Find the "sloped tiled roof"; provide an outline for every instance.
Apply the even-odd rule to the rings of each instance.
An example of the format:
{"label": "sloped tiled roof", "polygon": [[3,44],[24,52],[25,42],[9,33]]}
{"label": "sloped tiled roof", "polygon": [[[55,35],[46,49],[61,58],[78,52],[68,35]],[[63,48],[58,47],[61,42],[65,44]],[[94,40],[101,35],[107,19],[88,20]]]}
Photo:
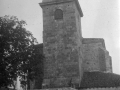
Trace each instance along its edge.
{"label": "sloped tiled roof", "polygon": [[112,87],[119,87],[120,85],[120,75],[115,74],[111,73],[96,72],[85,72],[83,75],[83,77],[81,83],[80,88],[97,88]]}

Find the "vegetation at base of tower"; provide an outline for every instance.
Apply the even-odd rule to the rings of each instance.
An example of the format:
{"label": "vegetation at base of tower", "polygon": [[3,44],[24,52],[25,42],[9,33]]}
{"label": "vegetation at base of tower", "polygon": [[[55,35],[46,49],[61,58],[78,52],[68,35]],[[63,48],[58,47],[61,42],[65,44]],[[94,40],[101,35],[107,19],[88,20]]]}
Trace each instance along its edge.
{"label": "vegetation at base of tower", "polygon": [[43,46],[44,45],[40,44],[36,45],[30,46],[30,49],[33,49],[29,51],[31,51],[31,56],[29,53],[29,56],[28,63],[26,63],[22,64],[21,69],[21,71],[24,73],[20,75],[22,75],[21,82],[22,86],[25,86],[27,83],[27,88],[30,89],[30,82],[34,82],[35,79],[36,84],[35,82],[34,88],[37,89],[41,89],[42,85],[43,75],[43,64],[44,56],[42,52]]}
{"label": "vegetation at base of tower", "polygon": [[7,16],[7,15],[3,17],[0,17],[0,88],[3,87],[7,87],[9,85],[13,85],[14,87],[14,79],[15,81],[17,77],[20,76],[22,80],[24,80],[26,76],[27,80],[27,81],[32,80],[36,78],[38,77],[36,76],[42,76],[42,66],[43,54],[42,54],[37,53],[36,55],[37,50],[35,46],[38,44],[36,39],[33,36],[31,32],[27,31],[25,27],[24,27],[26,24],[26,22],[22,20],[19,21],[17,17],[13,16]]}

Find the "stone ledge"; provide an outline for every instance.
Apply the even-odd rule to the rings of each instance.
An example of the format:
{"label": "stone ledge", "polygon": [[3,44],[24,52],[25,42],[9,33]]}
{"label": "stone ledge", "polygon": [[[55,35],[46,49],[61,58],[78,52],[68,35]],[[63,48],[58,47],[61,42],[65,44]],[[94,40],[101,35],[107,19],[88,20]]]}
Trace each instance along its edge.
{"label": "stone ledge", "polygon": [[77,7],[79,13],[81,17],[83,17],[83,13],[80,5],[78,1],[79,0],[49,0],[51,1],[48,0],[48,1],[40,3],[38,4],[42,7],[47,5],[56,4],[69,2],[71,2],[75,1],[75,3]]}

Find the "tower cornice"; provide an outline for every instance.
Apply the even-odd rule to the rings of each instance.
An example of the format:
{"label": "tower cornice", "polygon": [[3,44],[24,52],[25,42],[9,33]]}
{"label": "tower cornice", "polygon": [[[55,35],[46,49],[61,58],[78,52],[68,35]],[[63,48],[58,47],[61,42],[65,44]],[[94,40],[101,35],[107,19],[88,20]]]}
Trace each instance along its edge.
{"label": "tower cornice", "polygon": [[83,17],[83,13],[79,3],[78,0],[55,0],[51,1],[53,0],[49,1],[49,0],[45,2],[44,1],[41,3],[39,3],[41,7],[48,5],[58,4],[63,3],[71,2],[75,2],[76,5],[78,10],[81,17]]}

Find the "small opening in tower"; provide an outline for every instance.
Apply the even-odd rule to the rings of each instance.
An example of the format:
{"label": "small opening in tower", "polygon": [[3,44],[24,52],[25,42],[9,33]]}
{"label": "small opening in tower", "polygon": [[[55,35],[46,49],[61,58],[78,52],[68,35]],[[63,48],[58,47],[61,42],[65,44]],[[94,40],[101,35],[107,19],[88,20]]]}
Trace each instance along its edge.
{"label": "small opening in tower", "polygon": [[56,9],[54,13],[54,16],[55,20],[59,20],[63,19],[63,11],[60,9]]}

